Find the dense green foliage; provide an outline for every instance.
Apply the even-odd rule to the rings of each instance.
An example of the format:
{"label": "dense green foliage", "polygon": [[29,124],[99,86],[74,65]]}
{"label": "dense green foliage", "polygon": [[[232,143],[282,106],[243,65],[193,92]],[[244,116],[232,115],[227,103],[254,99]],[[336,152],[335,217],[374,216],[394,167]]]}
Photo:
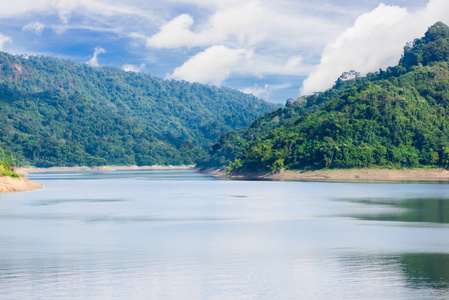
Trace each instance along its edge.
{"label": "dense green foliage", "polygon": [[445,61],[449,61],[449,27],[441,22],[437,22],[436,24],[429,28],[424,37],[420,39],[415,39],[412,47],[406,46],[404,49],[404,54],[399,64],[405,68],[409,69],[415,66],[426,66],[435,62]]}
{"label": "dense green foliage", "polygon": [[[240,134],[234,134],[231,139],[221,138],[220,143],[212,147],[209,158],[204,163],[215,163],[228,153],[224,149],[238,149],[224,159],[230,172],[275,172],[284,168],[291,169],[347,168],[362,167],[387,167],[392,168],[434,166],[449,168],[449,71],[448,62],[449,28],[442,23],[437,23],[429,29],[424,38],[415,41],[413,48],[407,48],[398,66],[347,81],[338,80],[333,88],[325,92],[287,103],[289,106],[254,122],[250,128]],[[309,102],[320,97],[324,100],[310,106]],[[251,135],[254,126],[259,129],[255,135]]]}
{"label": "dense green foliage", "polygon": [[17,178],[21,176],[20,175],[14,172],[11,166],[17,165],[18,161],[13,157],[12,153],[1,148],[0,149],[0,176],[8,176]]}
{"label": "dense green foliage", "polygon": [[190,164],[200,157],[222,133],[248,126],[253,120],[276,107],[254,97],[231,89],[214,87],[193,83],[163,80],[150,75],[124,71],[115,67],[95,68],[88,65],[49,57],[33,56],[15,56],[0,52],[0,117],[3,121],[0,125],[0,145],[11,150],[26,164],[37,166],[114,165]]}
{"label": "dense green foliage", "polygon": [[198,162],[197,167],[204,169],[214,169],[221,168],[228,165],[241,152],[248,142],[260,139],[265,136],[273,129],[283,126],[296,119],[305,113],[312,113],[319,110],[326,102],[333,98],[344,94],[346,88],[356,85],[360,79],[355,80],[338,82],[338,86],[324,92],[315,94],[311,96],[300,98],[296,100],[288,99],[284,108],[268,113],[255,121],[249,127],[222,135],[217,143],[210,148],[209,155],[202,160]]}

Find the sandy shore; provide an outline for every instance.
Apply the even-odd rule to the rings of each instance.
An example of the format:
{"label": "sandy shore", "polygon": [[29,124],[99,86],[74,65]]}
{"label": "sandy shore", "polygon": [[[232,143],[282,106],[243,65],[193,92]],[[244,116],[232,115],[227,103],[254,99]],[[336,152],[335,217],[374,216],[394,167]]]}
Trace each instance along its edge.
{"label": "sandy shore", "polygon": [[89,171],[106,171],[129,170],[179,170],[192,169],[194,166],[173,166],[168,166],[112,166],[90,167],[62,167],[40,168],[30,167],[24,168],[20,168],[17,172],[23,175],[30,173],[53,172]]}
{"label": "sandy shore", "polygon": [[13,178],[6,176],[2,177],[0,177],[0,192],[12,192],[27,191],[31,191],[36,189],[45,188],[46,186],[33,182],[28,179],[24,177],[20,178]]}
{"label": "sandy shore", "polygon": [[232,178],[261,178],[277,180],[319,181],[362,182],[377,182],[412,181],[437,182],[449,182],[449,171],[444,169],[340,169],[336,170],[326,170],[304,171],[294,171],[284,170],[278,173],[272,174],[248,176],[232,176]]}

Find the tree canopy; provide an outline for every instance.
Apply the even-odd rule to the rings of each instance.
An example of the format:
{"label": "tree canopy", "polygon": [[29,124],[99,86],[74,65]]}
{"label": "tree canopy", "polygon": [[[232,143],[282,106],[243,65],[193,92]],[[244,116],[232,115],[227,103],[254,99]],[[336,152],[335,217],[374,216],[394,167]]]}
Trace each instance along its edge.
{"label": "tree canopy", "polygon": [[0,119],[0,145],[14,152],[17,158],[25,164],[41,167],[87,165],[118,165],[191,164],[204,155],[206,150],[224,133],[247,126],[258,117],[276,108],[274,105],[235,90],[179,81],[168,81],[146,74],[124,71],[115,67],[97,68],[67,60],[41,56],[15,56],[0,51]]}

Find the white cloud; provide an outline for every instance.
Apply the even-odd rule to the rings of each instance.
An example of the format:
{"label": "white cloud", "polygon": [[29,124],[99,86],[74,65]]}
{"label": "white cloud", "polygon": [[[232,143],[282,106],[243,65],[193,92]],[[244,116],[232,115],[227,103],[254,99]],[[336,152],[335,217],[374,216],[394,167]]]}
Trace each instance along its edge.
{"label": "white cloud", "polygon": [[261,77],[268,75],[280,75],[301,76],[305,76],[310,72],[311,66],[303,61],[303,57],[299,55],[296,55],[289,58],[285,58],[280,55],[278,57],[267,54],[259,54],[254,52],[251,56],[246,57],[247,59],[242,61],[234,71],[239,73]]}
{"label": "white cloud", "polygon": [[167,77],[169,78],[186,80],[191,82],[210,83],[208,84],[220,85],[241,62],[248,59],[252,55],[252,51],[244,49],[232,49],[221,45],[219,46],[213,46],[191,58],[181,66],[175,69],[173,73]]}
{"label": "white cloud", "polygon": [[259,87],[256,83],[254,86],[245,88],[240,90],[242,92],[247,94],[251,94],[259,98],[267,100],[268,98],[269,100],[270,93],[269,89],[269,85],[267,84],[263,87]]}
{"label": "white cloud", "polygon": [[139,72],[143,72],[145,69],[146,65],[144,64],[142,64],[139,66],[131,64],[126,64],[122,66],[122,69],[127,72],[134,72],[138,73]]}
{"label": "white cloud", "polygon": [[[311,68],[309,64],[304,64],[301,56],[294,56],[286,60],[256,54],[253,49],[240,48],[236,49],[221,45],[219,46],[212,46],[192,57],[180,67],[176,68],[172,74],[167,78],[179,79],[194,82],[207,83],[216,85],[220,85],[232,74],[238,74],[246,76],[256,76],[260,78],[269,75],[280,75],[303,76],[307,75]],[[270,86],[272,91],[274,86]]]}
{"label": "white cloud", "polygon": [[254,86],[245,88],[240,90],[242,92],[247,94],[251,94],[257,97],[262,99],[269,100],[272,92],[290,87],[290,85],[289,84],[275,85],[266,84],[262,87],[259,87],[256,83]]}
{"label": "white cloud", "polygon": [[92,57],[89,61],[88,64],[90,64],[92,66],[97,67],[99,66],[98,61],[98,55],[102,54],[106,52],[106,50],[100,47],[96,47],[98,48],[95,48],[94,53]]}
{"label": "white cloud", "polygon": [[[400,3],[409,7],[411,11],[395,6],[380,6],[373,11],[376,1],[286,0],[271,1],[264,0],[132,0],[125,2],[118,0],[17,0],[1,3],[0,20],[24,21],[22,29],[44,35],[49,27],[58,33],[57,37],[50,37],[55,44],[68,38],[65,33],[78,33],[82,31],[107,38],[114,36],[118,43],[129,43],[118,47],[127,51],[126,55],[138,54],[157,75],[168,74],[173,78],[217,84],[222,84],[227,78],[237,75],[247,81],[239,86],[252,84],[270,76],[281,75],[283,79],[268,82],[278,82],[282,80],[297,80],[299,86],[301,78],[309,74],[314,64],[319,64],[304,85],[303,91],[313,91],[322,89],[335,81],[342,72],[354,69],[363,73],[396,63],[406,42],[422,34],[428,26],[439,20],[447,23],[448,0],[430,0],[427,9],[415,12],[426,0],[392,0],[387,3]],[[34,52],[33,45],[15,45],[22,51]],[[89,64],[98,65],[98,55],[105,52],[93,53]],[[141,66],[126,65],[122,67],[128,71],[141,70]],[[168,62],[163,60],[178,55],[175,59]],[[45,25],[38,23],[33,20],[45,20]],[[177,68],[173,65],[175,61],[182,61]],[[68,55],[65,53],[52,53],[58,55]],[[259,89],[266,89],[261,83]]]}
{"label": "white cloud", "polygon": [[133,5],[128,3],[126,5],[118,1],[94,0],[79,0],[75,1],[69,0],[16,0],[14,1],[3,1],[0,13],[0,18],[9,18],[31,13],[56,14],[64,24],[68,23],[73,13],[79,13],[83,15],[100,15],[110,17],[120,15],[132,15],[146,18],[148,19],[152,18],[159,19],[149,11],[137,8]]}
{"label": "white cloud", "polygon": [[33,31],[35,34],[40,35],[44,29],[45,28],[44,24],[43,24],[39,22],[32,22],[34,23],[30,23],[23,27],[22,30]]}
{"label": "white cloud", "polygon": [[285,69],[288,70],[293,71],[297,70],[301,68],[301,65],[303,61],[303,57],[301,56],[294,56],[290,58],[285,65]]}
{"label": "white cloud", "polygon": [[8,36],[6,36],[0,33],[0,50],[3,50],[3,47],[5,43],[12,42],[12,39]]}
{"label": "white cloud", "polygon": [[335,41],[328,43],[323,52],[320,64],[314,69],[303,83],[300,93],[304,95],[324,90],[331,87],[339,76],[344,72],[353,69],[363,74],[396,65],[400,58],[406,43],[418,37],[422,36],[429,26],[438,21],[448,22],[449,1],[443,0],[431,0],[425,9],[412,13],[403,8],[381,4],[376,9],[357,18],[353,26],[342,33]]}
{"label": "white cloud", "polygon": [[[208,17],[196,22],[191,14],[182,14],[163,24],[157,33],[149,37],[142,33],[133,32],[132,37],[145,39],[148,47],[159,48],[171,48],[205,46],[210,46],[220,44],[236,48],[251,48],[262,43],[266,49],[277,49],[284,48],[284,52],[294,48],[298,49],[302,47],[322,48],[327,37],[334,36],[341,26],[318,16],[312,16],[309,11],[317,8],[306,7],[310,10],[301,10],[302,4],[293,5],[292,1],[287,1],[288,7],[284,7],[277,2],[274,4],[268,1],[229,1],[218,4]],[[198,5],[204,4],[205,1],[193,1]]]}
{"label": "white cloud", "polygon": [[184,46],[197,45],[198,43],[198,36],[189,30],[193,23],[193,19],[190,15],[186,14],[182,14],[171,21],[163,25],[158,33],[147,39],[147,46],[157,48],[175,48]]}

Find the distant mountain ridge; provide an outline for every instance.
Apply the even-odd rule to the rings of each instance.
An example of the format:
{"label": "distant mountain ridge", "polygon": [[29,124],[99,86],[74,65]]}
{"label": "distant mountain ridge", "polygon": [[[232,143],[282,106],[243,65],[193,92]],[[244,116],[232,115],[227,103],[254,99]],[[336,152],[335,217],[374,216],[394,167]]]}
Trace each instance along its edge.
{"label": "distant mountain ridge", "polygon": [[287,101],[287,107],[268,114],[257,120],[247,129],[229,133],[221,137],[218,143],[212,147],[208,157],[198,164],[201,168],[226,168],[232,174],[276,172],[283,169],[298,170],[333,168],[383,167],[388,168],[438,167],[449,168],[449,27],[443,23],[439,22],[430,27],[423,38],[415,40],[412,46],[406,46],[398,65],[361,77],[356,76],[352,79],[339,78],[333,88],[318,94]]}
{"label": "distant mountain ridge", "polygon": [[192,164],[225,132],[248,126],[251,122],[277,106],[235,90],[179,81],[168,81],[146,74],[124,71],[116,67],[98,68],[72,61],[42,56],[16,56],[0,51],[0,119],[0,146],[10,150],[23,162],[34,166],[119,165]]}

